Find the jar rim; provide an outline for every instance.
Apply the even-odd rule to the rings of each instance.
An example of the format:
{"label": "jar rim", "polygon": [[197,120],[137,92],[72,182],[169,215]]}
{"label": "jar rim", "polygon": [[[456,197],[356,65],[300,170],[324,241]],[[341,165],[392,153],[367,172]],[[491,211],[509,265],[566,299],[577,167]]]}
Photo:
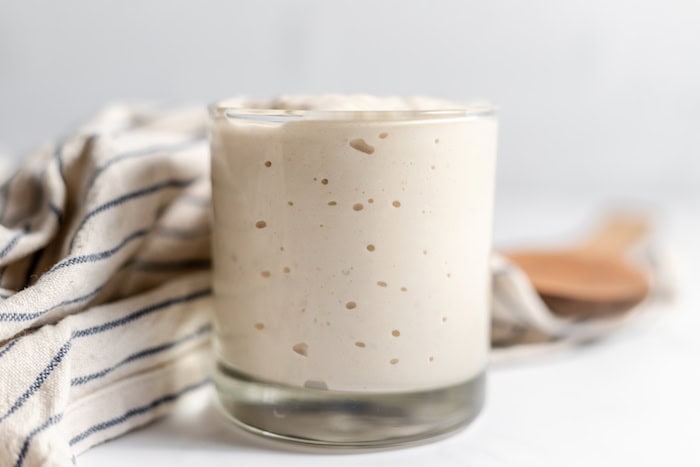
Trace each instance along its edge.
{"label": "jar rim", "polygon": [[452,108],[430,109],[371,110],[328,110],[306,109],[256,108],[243,105],[236,105],[241,101],[231,100],[221,100],[208,106],[211,118],[220,118],[271,121],[328,120],[424,120],[465,118],[482,118],[495,116],[497,108],[487,103],[465,103],[460,107]]}

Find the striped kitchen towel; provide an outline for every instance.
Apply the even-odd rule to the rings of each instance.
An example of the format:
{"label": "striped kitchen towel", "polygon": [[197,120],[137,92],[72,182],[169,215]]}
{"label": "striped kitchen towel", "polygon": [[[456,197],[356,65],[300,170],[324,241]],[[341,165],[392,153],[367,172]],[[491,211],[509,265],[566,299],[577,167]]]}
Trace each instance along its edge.
{"label": "striped kitchen towel", "polygon": [[41,147],[0,190],[0,466],[72,466],[75,456],[94,445],[146,423],[165,413],[176,399],[208,383],[208,358],[211,323],[208,312],[210,301],[208,152],[204,126],[206,117],[203,109],[160,115],[155,112],[118,106],[108,109],[89,124],[58,144]]}
{"label": "striped kitchen towel", "polygon": [[[92,122],[56,144],[42,147],[0,186],[0,466],[63,466],[75,464],[75,457],[92,446],[142,425],[169,411],[175,401],[207,385],[209,376],[210,307],[209,162],[205,131],[205,109],[165,112],[114,105],[97,116]],[[510,356],[557,342],[569,344],[596,338],[618,325],[618,321],[576,323],[556,318],[549,312],[518,269],[501,258],[494,259],[494,346],[511,350]]]}

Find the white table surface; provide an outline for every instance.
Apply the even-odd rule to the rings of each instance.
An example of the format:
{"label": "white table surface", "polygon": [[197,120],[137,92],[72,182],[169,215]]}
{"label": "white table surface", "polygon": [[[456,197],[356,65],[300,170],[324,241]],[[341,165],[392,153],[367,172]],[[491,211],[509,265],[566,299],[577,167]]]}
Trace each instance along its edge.
{"label": "white table surface", "polygon": [[[357,466],[530,466],[537,467],[616,466],[700,466],[700,246],[700,199],[687,197],[654,203],[663,239],[677,258],[678,291],[675,302],[655,305],[637,320],[607,340],[582,348],[493,367],[489,376],[486,408],[476,422],[465,430],[445,440],[414,448],[358,454],[301,453],[265,442],[228,425],[211,405],[211,392],[198,394],[177,407],[175,413],[145,428],[94,448],[78,458],[78,466],[235,466]],[[497,203],[495,233],[497,246],[560,240],[584,227],[601,205],[600,201],[568,199],[549,200],[506,196]]]}

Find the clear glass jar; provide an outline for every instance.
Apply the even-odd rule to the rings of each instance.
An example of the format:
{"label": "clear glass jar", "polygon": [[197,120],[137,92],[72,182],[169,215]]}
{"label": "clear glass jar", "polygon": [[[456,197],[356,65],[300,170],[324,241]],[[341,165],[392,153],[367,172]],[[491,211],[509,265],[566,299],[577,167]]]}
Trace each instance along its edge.
{"label": "clear glass jar", "polygon": [[224,103],[211,107],[211,145],[214,218],[213,241],[217,373],[215,380],[221,405],[232,420],[251,431],[282,440],[337,447],[380,447],[414,442],[443,435],[466,425],[480,411],[484,396],[484,377],[489,346],[490,255],[497,121],[492,108],[478,106],[436,111],[326,111],[233,109]]}

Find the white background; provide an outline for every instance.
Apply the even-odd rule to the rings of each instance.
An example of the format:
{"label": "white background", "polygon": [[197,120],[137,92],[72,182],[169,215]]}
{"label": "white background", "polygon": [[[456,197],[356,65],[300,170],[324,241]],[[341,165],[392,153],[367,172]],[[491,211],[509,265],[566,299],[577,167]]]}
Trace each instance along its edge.
{"label": "white background", "polygon": [[26,0],[0,2],[0,146],[17,155],[75,125],[107,102],[119,99],[146,99],[168,104],[203,103],[234,94],[266,96],[284,92],[366,92],[382,94],[428,94],[454,98],[487,98],[501,108],[499,190],[551,193],[578,191],[609,197],[644,200],[699,192],[700,177],[700,2],[689,0],[551,0],[427,1],[387,0],[146,1]]}

